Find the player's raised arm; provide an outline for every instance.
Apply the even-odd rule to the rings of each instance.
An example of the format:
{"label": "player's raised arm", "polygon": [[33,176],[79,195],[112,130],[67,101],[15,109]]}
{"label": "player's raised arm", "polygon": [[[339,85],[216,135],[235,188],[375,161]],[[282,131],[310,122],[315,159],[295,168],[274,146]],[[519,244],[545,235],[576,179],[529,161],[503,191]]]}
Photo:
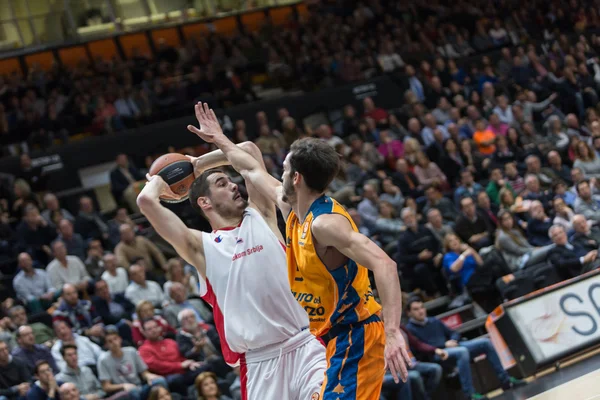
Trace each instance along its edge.
{"label": "player's raised arm", "polygon": [[351,225],[347,218],[342,215],[334,214],[320,215],[312,224],[312,234],[320,245],[334,247],[347,257],[362,265],[373,272],[378,291],[382,302],[385,329],[386,335],[385,356],[386,364],[396,381],[399,375],[405,382],[407,377],[407,365],[410,365],[410,358],[406,350],[406,345],[400,327],[402,308],[402,301],[400,285],[395,262],[378,246],[367,237],[353,230]]}
{"label": "player's raised arm", "polygon": [[[289,212],[289,205],[281,201],[281,182],[274,178],[267,172],[261,159],[260,161],[239,147],[234,144],[224,135],[214,111],[208,107],[207,103],[201,104],[200,103],[195,106],[195,113],[200,125],[200,129],[189,124],[187,129],[209,143],[214,143],[225,155],[235,169],[242,175],[246,182],[250,183],[254,188],[264,196],[265,202],[259,203],[260,199],[252,199],[252,203],[266,216],[270,216],[269,208],[274,204],[278,205],[285,217]],[[247,147],[256,147],[253,143]],[[261,152],[257,148],[253,151]]]}
{"label": "player's raised arm", "polygon": [[[218,149],[202,155],[198,157],[187,156],[194,167],[194,175],[197,177],[207,170],[224,166],[229,166],[231,163],[220,149]],[[264,162],[262,159],[262,155],[259,150],[253,142],[247,141],[236,145],[251,155],[260,162],[261,162],[264,168]]]}
{"label": "player's raised arm", "polygon": [[137,203],[143,215],[145,215],[158,234],[173,246],[179,255],[189,263],[195,266],[204,279],[206,272],[205,261],[201,233],[188,228],[175,213],[160,204],[159,196],[176,197],[164,180],[160,176],[156,175],[151,177],[147,176],[148,182],[139,195],[137,199]]}

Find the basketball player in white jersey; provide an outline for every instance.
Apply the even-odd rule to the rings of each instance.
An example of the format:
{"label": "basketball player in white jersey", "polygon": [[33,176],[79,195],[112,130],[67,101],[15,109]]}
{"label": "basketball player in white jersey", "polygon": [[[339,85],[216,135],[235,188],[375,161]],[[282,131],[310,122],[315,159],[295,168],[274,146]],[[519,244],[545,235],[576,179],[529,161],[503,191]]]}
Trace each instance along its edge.
{"label": "basketball player in white jersey", "polygon": [[[193,160],[196,178],[190,189],[190,200],[193,206],[207,218],[213,230],[210,234],[187,228],[177,215],[160,204],[159,196],[177,198],[160,176],[148,176],[149,181],[138,197],[137,204],[161,237],[167,240],[186,261],[196,267],[200,276],[201,297],[212,305],[216,327],[221,339],[222,350],[226,363],[240,365],[241,392],[243,400],[318,400],[326,369],[325,348],[310,332],[307,314],[295,299],[290,289],[283,240],[277,225],[275,205],[257,192],[253,186],[247,185],[248,201],[244,200],[228,175],[214,167],[228,163],[222,152],[218,150]],[[260,150],[251,142],[242,143],[243,149],[262,162]]]}

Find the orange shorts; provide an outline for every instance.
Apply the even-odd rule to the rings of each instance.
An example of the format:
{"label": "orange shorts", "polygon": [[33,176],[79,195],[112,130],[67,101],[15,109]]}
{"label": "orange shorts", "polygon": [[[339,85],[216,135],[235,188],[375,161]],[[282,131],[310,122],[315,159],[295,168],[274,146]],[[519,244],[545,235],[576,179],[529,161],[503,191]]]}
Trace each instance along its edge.
{"label": "orange shorts", "polygon": [[361,324],[354,324],[344,329],[329,341],[326,348],[327,370],[321,393],[321,399],[326,400],[379,400],[385,371],[384,351],[385,345],[385,334],[383,322],[374,314]]}

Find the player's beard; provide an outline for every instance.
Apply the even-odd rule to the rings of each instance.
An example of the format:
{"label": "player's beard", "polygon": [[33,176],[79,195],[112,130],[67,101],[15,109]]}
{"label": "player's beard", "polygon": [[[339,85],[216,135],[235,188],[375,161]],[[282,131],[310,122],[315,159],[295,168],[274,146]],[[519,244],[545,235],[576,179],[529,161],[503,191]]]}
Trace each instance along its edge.
{"label": "player's beard", "polygon": [[284,179],[283,182],[283,189],[282,200],[286,203],[291,205],[296,199],[297,195],[292,181],[288,179]]}
{"label": "player's beard", "polygon": [[225,203],[216,202],[214,205],[215,209],[220,216],[224,218],[230,218],[241,217],[248,204],[247,200],[241,199],[241,201],[237,201]]}

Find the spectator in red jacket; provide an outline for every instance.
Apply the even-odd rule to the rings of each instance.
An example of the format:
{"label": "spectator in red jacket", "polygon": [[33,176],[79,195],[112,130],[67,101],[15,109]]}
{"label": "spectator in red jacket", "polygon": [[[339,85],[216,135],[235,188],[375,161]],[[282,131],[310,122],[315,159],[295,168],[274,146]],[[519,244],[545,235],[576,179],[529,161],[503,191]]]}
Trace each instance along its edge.
{"label": "spectator in red jacket", "polygon": [[171,339],[163,339],[162,334],[162,327],[153,319],[148,319],[143,321],[142,326],[147,340],[143,344],[139,349],[139,353],[142,359],[147,365],[150,372],[166,377],[170,389],[183,395],[186,395],[188,387],[193,384],[196,377],[202,372],[209,370],[209,366],[204,363],[189,360],[182,356],[179,350],[177,343]]}
{"label": "spectator in red jacket", "polygon": [[373,119],[378,123],[387,120],[389,114],[385,110],[381,108],[377,108],[371,97],[368,97],[363,100],[364,114],[364,118],[368,117]]}
{"label": "spectator in red jacket", "polygon": [[165,319],[158,315],[155,315],[154,307],[150,301],[144,300],[136,304],[136,318],[133,322],[132,327],[132,337],[135,347],[140,346],[145,341],[146,337],[143,330],[142,321],[149,319],[154,319],[161,328],[162,332],[161,336],[165,337],[174,338],[177,332]]}

